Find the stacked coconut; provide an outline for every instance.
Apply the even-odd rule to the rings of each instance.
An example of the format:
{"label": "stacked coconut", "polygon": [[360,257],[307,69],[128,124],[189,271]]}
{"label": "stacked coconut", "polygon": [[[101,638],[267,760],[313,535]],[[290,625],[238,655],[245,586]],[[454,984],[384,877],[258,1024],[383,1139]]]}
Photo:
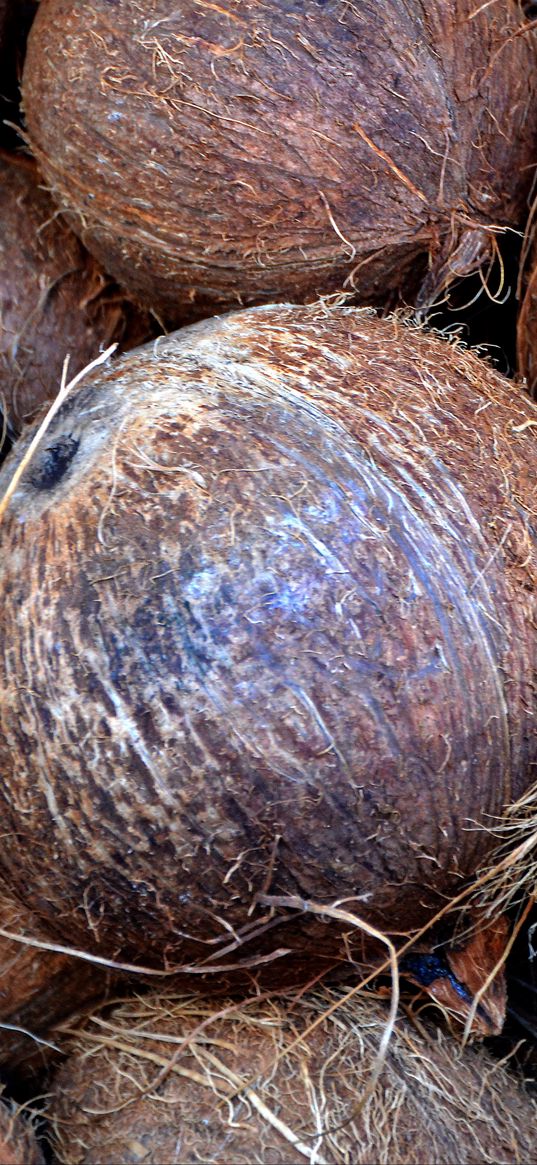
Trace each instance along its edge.
{"label": "stacked coconut", "polygon": [[[506,1009],[502,968],[519,926],[510,903],[531,900],[532,816],[535,763],[537,411],[526,391],[477,355],[422,327],[463,276],[486,284],[505,237],[525,229],[537,147],[537,34],[519,4],[437,0],[431,5],[304,0],[299,3],[41,0],[28,41],[22,89],[26,154],[2,158],[1,363],[5,421],[16,441],[0,473],[1,566],[0,731],[3,914],[0,920],[0,1066],[17,1099],[45,1088],[53,1157],[64,1162],[519,1161],[535,1157],[535,1105],[517,1075],[459,1039],[499,1033]],[[400,974],[407,984],[405,1009],[397,1009]],[[446,1022],[431,1021],[430,1000],[440,1004]]]}

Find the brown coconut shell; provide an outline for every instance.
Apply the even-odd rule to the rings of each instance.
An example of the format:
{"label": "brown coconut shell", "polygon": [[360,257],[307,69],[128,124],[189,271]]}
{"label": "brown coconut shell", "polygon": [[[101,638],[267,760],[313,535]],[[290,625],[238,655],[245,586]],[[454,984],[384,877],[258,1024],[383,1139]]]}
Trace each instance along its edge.
{"label": "brown coconut shell", "polygon": [[36,414],[43,404],[52,400],[59,390],[65,356],[70,355],[69,376],[74,375],[110,343],[116,342],[127,348],[150,338],[152,330],[149,318],[131,303],[90,255],[58,214],[50,197],[42,187],[35,166],[29,159],[0,153],[0,216],[2,223],[0,246],[0,396],[8,421],[16,428]]}
{"label": "brown coconut shell", "polygon": [[38,1142],[35,1131],[30,1122],[24,1115],[22,1110],[0,1099],[0,1160],[3,1165],[45,1165],[45,1160]]}
{"label": "brown coconut shell", "polygon": [[142,6],[131,0],[99,0],[42,0],[28,44],[23,91],[29,140],[55,198],[89,248],[124,286],[173,324],[235,306],[285,299],[303,302],[345,286],[367,303],[388,303],[401,296],[427,303],[452,279],[480,268],[495,252],[495,232],[522,222],[537,146],[535,33],[513,0],[478,5],[472,0],[393,0],[327,1],[224,0],[219,4],[157,0]]}
{"label": "brown coconut shell", "polygon": [[51,1061],[59,1057],[54,1045],[54,1029],[61,1022],[75,1013],[90,1008],[106,997],[112,982],[110,972],[102,967],[6,937],[8,933],[46,945],[47,934],[39,920],[1,889],[0,895],[0,1040],[0,1071],[9,1073],[11,1077],[36,1078]]}
{"label": "brown coconut shell", "polygon": [[241,1163],[355,1162],[360,1165],[473,1165],[477,1162],[512,1163],[534,1160],[537,1106],[513,1077],[485,1051],[457,1045],[455,1040],[424,1024],[401,1019],[389,1044],[384,1069],[372,1094],[367,1095],[387,1020],[387,1009],[368,995],[344,1002],[334,993],[327,992],[294,1000],[249,1001],[218,1009],[195,998],[149,997],[94,1016],[86,1028],[70,1036],[71,1053],[53,1083],[50,1115],[55,1128],[54,1146],[58,1161],[68,1165],[123,1165],[127,1163]]}
{"label": "brown coconut shell", "polygon": [[[527,396],[468,351],[361,310],[261,307],[194,326],[120,359],[90,378],[56,414],[37,453],[24,470],[31,430],[18,443],[0,473],[0,497],[15,489],[3,513],[0,577],[0,799],[3,827],[0,868],[17,893],[63,938],[111,957],[214,965],[299,948],[332,960],[338,929],[301,914],[303,899],[329,904],[342,899],[370,923],[396,933],[425,924],[472,875],[494,845],[489,824],[530,782],[535,759],[537,421],[537,410]],[[297,910],[273,918],[265,895],[290,895]]]}

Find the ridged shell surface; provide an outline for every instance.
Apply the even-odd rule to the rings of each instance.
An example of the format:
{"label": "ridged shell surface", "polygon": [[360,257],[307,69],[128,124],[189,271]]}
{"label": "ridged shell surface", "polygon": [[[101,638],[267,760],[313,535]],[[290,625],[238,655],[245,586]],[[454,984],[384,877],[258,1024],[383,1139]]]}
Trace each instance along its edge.
{"label": "ridged shell surface", "polygon": [[[346,898],[369,921],[395,933],[420,924],[471,876],[493,843],[485,827],[531,782],[536,751],[534,723],[537,446],[534,404],[477,357],[442,340],[351,308],[253,308],[187,329],[119,359],[79,388],[56,415],[7,508],[2,527],[0,662],[0,797],[3,824],[0,868],[16,890],[63,936],[110,955],[192,961],[232,948],[241,930],[246,957],[266,916],[255,896],[286,893],[327,903]],[[263,949],[311,942],[291,915],[285,925],[263,932]],[[31,431],[17,446],[0,474],[0,497],[29,444]],[[324,925],[315,950],[331,949],[332,931]]]}

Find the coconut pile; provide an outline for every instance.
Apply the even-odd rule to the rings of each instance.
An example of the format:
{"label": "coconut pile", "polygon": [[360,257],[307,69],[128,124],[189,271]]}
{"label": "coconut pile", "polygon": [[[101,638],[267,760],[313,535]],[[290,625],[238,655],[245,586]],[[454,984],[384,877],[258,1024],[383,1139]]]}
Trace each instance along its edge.
{"label": "coconut pile", "polygon": [[537,404],[537,23],[532,6],[512,0],[383,1],[107,0],[0,4],[0,220],[0,601],[0,1161],[73,1165],[138,1163],[460,1165],[527,1162],[537,1158],[537,907]]}

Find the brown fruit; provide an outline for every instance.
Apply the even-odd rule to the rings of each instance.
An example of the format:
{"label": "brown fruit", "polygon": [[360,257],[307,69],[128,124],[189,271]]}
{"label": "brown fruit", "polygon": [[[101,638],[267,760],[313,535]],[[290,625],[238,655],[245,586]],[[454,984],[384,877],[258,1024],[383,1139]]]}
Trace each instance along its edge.
{"label": "brown fruit", "polygon": [[[266,928],[266,910],[254,905],[266,892],[329,903],[351,897],[350,908],[393,933],[422,925],[470,877],[495,843],[487,828],[503,806],[531,783],[535,758],[536,593],[537,411],[525,395],[470,352],[366,312],[318,307],[263,307],[205,322],[123,357],[82,387],[59,411],[4,513],[0,575],[0,799],[3,827],[0,867],[14,889],[63,936],[105,954],[163,961],[224,960],[300,945],[322,957],[333,957],[335,929],[317,922],[314,931],[286,914],[286,926]],[[20,440],[0,473],[0,498],[27,449],[31,434]]]}
{"label": "brown fruit", "polygon": [[191,0],[154,0],[141,6],[133,0],[42,0],[30,37],[22,90],[30,142],[55,197],[88,247],[122,284],[174,324],[230,307],[280,299],[309,300],[342,287],[356,291],[362,302],[391,303],[399,296],[430,302],[452,278],[478,269],[494,252],[496,231],[521,223],[537,147],[535,32],[525,25],[519,5],[509,0],[478,5],[472,0],[365,0],[349,5],[336,0],[223,0],[218,5]]}
{"label": "brown fruit", "polygon": [[484,1050],[463,1047],[433,1028],[401,1018],[389,1045],[385,1067],[372,1095],[366,1098],[388,1013],[376,999],[366,996],[346,1003],[328,991],[298,999],[251,1000],[230,1006],[207,1004],[194,997],[150,996],[99,1014],[70,1040],[71,1054],[52,1085],[51,1119],[56,1122],[55,1151],[63,1165],[110,1165],[214,1162],[235,1165],[350,1161],[359,1165],[469,1165],[479,1162],[517,1163],[534,1160],[537,1107],[518,1082]]}
{"label": "brown fruit", "polygon": [[150,319],[132,304],[108,277],[59,216],[49,195],[40,186],[36,167],[30,160],[0,154],[0,217],[2,224],[0,244],[0,400],[10,423],[16,428],[36,414],[43,404],[52,400],[59,390],[64,359],[70,354],[69,375],[74,375],[111,342],[121,342],[125,349],[151,336]]}

